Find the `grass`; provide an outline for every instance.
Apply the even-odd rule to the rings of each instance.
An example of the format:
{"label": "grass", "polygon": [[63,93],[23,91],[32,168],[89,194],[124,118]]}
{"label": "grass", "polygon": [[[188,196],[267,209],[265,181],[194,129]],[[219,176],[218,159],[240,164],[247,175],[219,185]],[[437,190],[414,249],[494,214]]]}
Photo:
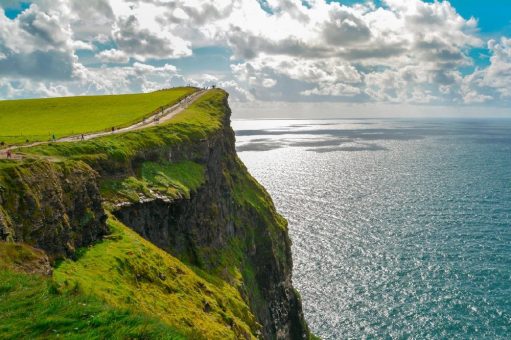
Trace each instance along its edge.
{"label": "grass", "polygon": [[249,309],[237,290],[221,280],[208,280],[199,276],[187,266],[169,254],[157,247],[117,221],[110,218],[109,223],[112,233],[106,240],[85,250],[77,261],[66,260],[55,269],[54,278],[62,291],[68,292],[77,290],[87,294],[99,297],[110,305],[119,308],[135,309],[157,318],[170,325],[191,338],[233,339],[252,335],[259,327]]}
{"label": "grass", "polygon": [[159,126],[125,133],[105,136],[81,142],[55,143],[23,149],[22,152],[48,156],[57,156],[83,160],[94,166],[98,162],[109,160],[120,162],[133,158],[141,150],[145,150],[165,147],[193,140],[199,140],[206,137],[213,132],[221,128],[222,120],[225,116],[224,107],[222,103],[226,95],[223,90],[217,89],[209,91],[182,112]]}
{"label": "grass", "polygon": [[181,197],[189,198],[191,191],[198,189],[204,183],[205,177],[205,171],[204,166],[192,161],[184,161],[173,163],[164,161],[162,162],[144,162],[141,168],[139,177],[132,176],[121,179],[104,179],[100,180],[100,188],[103,199],[110,203],[133,202],[138,202],[142,195],[146,198],[154,198],[158,195],[164,195],[170,199],[183,198]]}
{"label": "grass", "polygon": [[182,190],[189,195],[190,191],[198,188],[204,183],[204,174],[205,170],[203,166],[192,161],[183,161],[175,163],[163,162],[159,163],[153,162],[144,162],[142,166],[142,178],[147,181],[163,188],[170,187],[175,187]]}
{"label": "grass", "polygon": [[76,339],[185,339],[185,337],[171,327],[155,319],[124,309],[111,307],[97,298],[85,296],[74,292],[59,293],[51,279],[35,275],[20,273],[5,269],[0,269],[0,339],[34,339],[38,338],[51,339],[55,338]]}
{"label": "grass", "polygon": [[160,191],[171,190],[177,190],[189,199],[190,195],[190,192],[199,188],[204,182],[204,166],[191,161],[182,161],[177,163],[163,162],[144,162],[142,165],[142,178]]}
{"label": "grass", "polygon": [[78,134],[100,131],[116,127],[128,126],[150,115],[155,111],[175,103],[181,98],[194,92],[196,88],[177,88],[141,94],[134,94],[99,96],[85,96],[39,99],[12,100],[0,101],[0,140],[8,144],[19,143],[50,140],[53,134],[58,138]]}

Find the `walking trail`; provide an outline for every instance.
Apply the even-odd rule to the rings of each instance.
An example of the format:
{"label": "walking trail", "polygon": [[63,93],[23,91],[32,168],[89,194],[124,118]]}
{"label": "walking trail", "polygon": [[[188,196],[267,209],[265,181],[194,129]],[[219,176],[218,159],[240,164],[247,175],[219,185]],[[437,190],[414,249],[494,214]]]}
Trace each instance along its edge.
{"label": "walking trail", "polygon": [[164,110],[142,120],[142,121],[126,127],[107,131],[92,133],[75,135],[61,138],[54,141],[48,141],[36,142],[28,144],[10,146],[6,148],[0,149],[0,159],[7,159],[7,152],[11,152],[11,159],[23,159],[24,155],[14,152],[20,149],[24,148],[53,143],[68,142],[72,142],[88,140],[108,135],[118,134],[142,129],[153,126],[156,126],[163,122],[168,121],[176,115],[182,112],[191,104],[207,92],[209,90],[200,90],[188,96],[172,106],[165,109]]}

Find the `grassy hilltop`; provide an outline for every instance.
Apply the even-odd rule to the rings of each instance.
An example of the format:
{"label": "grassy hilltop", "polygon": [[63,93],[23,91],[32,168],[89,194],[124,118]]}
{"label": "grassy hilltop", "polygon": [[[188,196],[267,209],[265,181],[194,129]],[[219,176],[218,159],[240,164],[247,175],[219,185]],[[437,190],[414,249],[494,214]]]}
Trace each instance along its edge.
{"label": "grassy hilltop", "polygon": [[8,144],[22,143],[26,141],[45,141],[50,139],[53,133],[58,138],[84,133],[95,132],[117,127],[117,128],[127,126],[139,121],[162,107],[171,106],[184,97],[194,92],[195,88],[185,87],[140,94],[66,97],[57,98],[12,100],[0,101],[0,140]]}

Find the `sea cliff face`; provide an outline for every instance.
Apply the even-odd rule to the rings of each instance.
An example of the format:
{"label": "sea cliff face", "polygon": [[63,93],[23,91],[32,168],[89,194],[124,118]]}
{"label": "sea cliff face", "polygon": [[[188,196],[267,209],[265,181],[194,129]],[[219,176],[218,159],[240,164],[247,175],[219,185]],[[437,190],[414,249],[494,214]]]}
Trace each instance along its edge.
{"label": "sea cliff face", "polygon": [[[208,271],[219,274],[226,281],[234,283],[236,279],[231,273],[239,271],[243,277],[239,286],[262,326],[262,335],[266,338],[288,338],[299,339],[306,338],[308,333],[303,317],[299,298],[292,286],[291,280],[292,264],[289,239],[285,220],[276,212],[270,197],[262,187],[252,178],[236,155],[234,141],[234,134],[229,124],[229,110],[227,102],[223,101],[224,118],[221,129],[201,140],[158,152],[165,162],[170,154],[173,161],[192,161],[204,166],[204,183],[185,198],[159,197],[141,202],[122,204],[113,212],[119,219],[145,238],[183,260]],[[154,151],[146,161],[154,161]]]}
{"label": "sea cliff face", "polygon": [[[150,131],[126,134],[124,139],[107,140],[103,143],[86,143],[81,146],[54,146],[52,150],[35,148],[33,153],[46,156],[73,158],[73,161],[55,162],[40,160],[3,170],[0,217],[0,237],[33,245],[44,250],[53,258],[72,256],[76,248],[94,244],[107,233],[106,214],[109,210],[118,220],[152,243],[212,280],[225,283],[235,288],[251,311],[258,325],[250,323],[250,332],[237,332],[235,337],[275,339],[305,339],[311,337],[303,317],[300,299],[292,284],[292,261],[286,220],[277,213],[270,196],[250,175],[236,154],[234,134],[230,126],[230,112],[225,91],[216,90],[209,100],[197,104],[196,114],[201,116],[194,123],[186,120]],[[211,307],[207,303],[203,309],[207,312]]]}
{"label": "sea cliff face", "polygon": [[32,161],[2,169],[0,176],[0,239],[30,244],[45,251],[53,258],[72,256],[77,248],[86,246],[100,240],[108,232],[105,224],[106,216],[101,203],[101,197],[97,184],[98,174],[83,162],[61,162],[57,163],[44,160]]}

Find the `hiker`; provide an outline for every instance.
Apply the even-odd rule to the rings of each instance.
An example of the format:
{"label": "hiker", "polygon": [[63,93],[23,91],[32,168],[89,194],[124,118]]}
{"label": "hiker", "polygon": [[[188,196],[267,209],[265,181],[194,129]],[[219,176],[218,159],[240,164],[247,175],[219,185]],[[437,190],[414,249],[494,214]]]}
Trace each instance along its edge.
{"label": "hiker", "polygon": [[112,133],[116,132],[115,131],[115,127],[112,127],[111,130]]}
{"label": "hiker", "polygon": [[55,134],[52,134],[52,141],[56,142],[54,141],[56,141],[56,137]]}
{"label": "hiker", "polygon": [[7,158],[10,159],[12,158],[12,154],[10,150],[7,150],[6,155],[7,153]]}
{"label": "hiker", "polygon": [[84,138],[84,134],[81,134],[81,140],[82,140],[86,139]]}

